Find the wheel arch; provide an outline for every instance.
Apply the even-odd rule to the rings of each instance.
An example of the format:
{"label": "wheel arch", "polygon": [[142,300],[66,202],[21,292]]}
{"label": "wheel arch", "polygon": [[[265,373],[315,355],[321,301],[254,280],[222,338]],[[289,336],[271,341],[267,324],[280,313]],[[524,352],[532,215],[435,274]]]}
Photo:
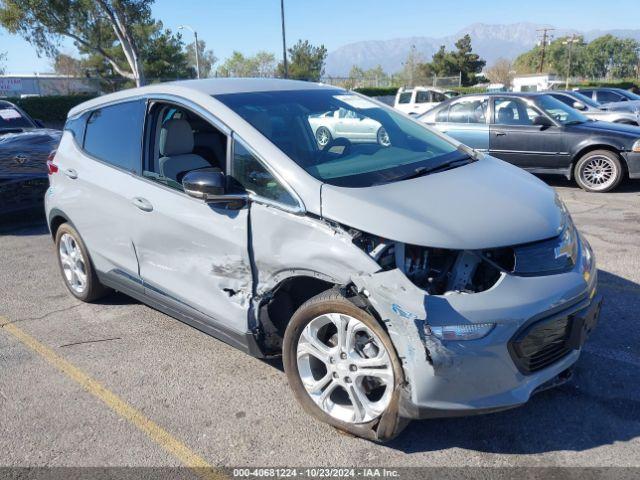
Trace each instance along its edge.
{"label": "wheel arch", "polygon": [[48,226],[53,239],[55,240],[56,234],[58,229],[62,224],[67,223],[75,227],[66,214],[60,210],[55,208],[49,212]]}
{"label": "wheel arch", "polygon": [[608,143],[602,142],[596,142],[581,147],[573,153],[569,173],[569,179],[574,179],[574,170],[577,162],[585,155],[590,152],[598,150],[605,150],[615,154],[619,159],[623,169],[623,177],[628,175],[628,168],[625,157],[620,154],[620,149]]}

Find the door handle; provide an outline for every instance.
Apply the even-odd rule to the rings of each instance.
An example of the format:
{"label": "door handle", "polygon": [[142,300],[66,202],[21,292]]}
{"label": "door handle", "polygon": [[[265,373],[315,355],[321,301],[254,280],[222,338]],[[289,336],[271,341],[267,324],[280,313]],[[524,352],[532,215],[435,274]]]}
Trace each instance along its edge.
{"label": "door handle", "polygon": [[64,170],[64,174],[68,177],[72,179],[76,179],[78,176],[77,170],[70,168]]}
{"label": "door handle", "polygon": [[500,131],[495,131],[495,135],[498,136],[506,136],[506,132]]}
{"label": "door handle", "polygon": [[140,197],[134,197],[132,200],[133,205],[134,205],[141,210],[148,212],[150,212],[153,210],[153,206],[147,199]]}

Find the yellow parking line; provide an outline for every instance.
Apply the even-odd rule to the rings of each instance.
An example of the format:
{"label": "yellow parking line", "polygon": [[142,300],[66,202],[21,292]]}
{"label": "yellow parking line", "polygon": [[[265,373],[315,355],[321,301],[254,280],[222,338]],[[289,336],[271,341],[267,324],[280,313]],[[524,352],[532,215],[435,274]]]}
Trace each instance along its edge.
{"label": "yellow parking line", "polygon": [[120,416],[128,421],[148,436],[152,440],[178,459],[200,477],[207,480],[222,479],[227,477],[221,472],[216,470],[201,457],[194,452],[164,429],[146,417],[138,410],[131,406],[115,394],[68,361],[58,355],[51,349],[44,345],[12,323],[5,323],[9,320],[0,315],[0,327],[45,359],[50,364],[76,382],[84,389],[103,402]]}

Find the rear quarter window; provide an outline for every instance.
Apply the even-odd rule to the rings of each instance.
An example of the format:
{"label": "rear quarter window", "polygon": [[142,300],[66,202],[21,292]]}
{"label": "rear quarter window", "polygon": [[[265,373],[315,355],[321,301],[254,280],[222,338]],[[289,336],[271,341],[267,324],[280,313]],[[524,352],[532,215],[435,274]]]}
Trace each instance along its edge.
{"label": "rear quarter window", "polygon": [[398,103],[401,104],[406,104],[410,103],[412,94],[412,92],[404,92],[399,95]]}
{"label": "rear quarter window", "polygon": [[84,136],[85,129],[86,125],[87,115],[81,115],[81,116],[70,119],[67,120],[64,126],[64,130],[68,131],[72,134],[78,145],[82,145]]}
{"label": "rear quarter window", "polygon": [[136,172],[140,170],[141,163],[142,141],[145,106],[144,101],[132,101],[104,107],[92,111],[88,117],[84,139],[84,150],[91,155],[107,163],[126,170]]}

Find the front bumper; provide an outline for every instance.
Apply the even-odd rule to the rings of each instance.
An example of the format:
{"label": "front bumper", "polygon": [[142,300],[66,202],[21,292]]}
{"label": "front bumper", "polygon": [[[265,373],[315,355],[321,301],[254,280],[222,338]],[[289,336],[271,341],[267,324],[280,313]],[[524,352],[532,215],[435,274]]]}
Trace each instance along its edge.
{"label": "front bumper", "polygon": [[629,178],[636,179],[640,178],[640,152],[621,152],[622,155],[626,162],[629,174]]}
{"label": "front bumper", "polygon": [[[535,392],[560,383],[568,377],[567,373],[578,359],[582,345],[597,321],[602,299],[596,292],[597,275],[594,261],[588,273],[583,272],[580,264],[567,273],[535,277],[503,276],[494,287],[486,291],[472,294],[454,293],[441,296],[427,296],[396,269],[353,280],[358,288],[366,290],[371,304],[385,324],[403,365],[406,383],[401,393],[400,414],[409,418],[457,416],[491,412],[523,405]],[[542,367],[529,372],[518,364],[514,348],[515,342],[531,326],[557,318],[568,318],[567,350]],[[466,341],[442,341],[429,334],[427,326],[495,322],[495,328],[484,338]]]}

